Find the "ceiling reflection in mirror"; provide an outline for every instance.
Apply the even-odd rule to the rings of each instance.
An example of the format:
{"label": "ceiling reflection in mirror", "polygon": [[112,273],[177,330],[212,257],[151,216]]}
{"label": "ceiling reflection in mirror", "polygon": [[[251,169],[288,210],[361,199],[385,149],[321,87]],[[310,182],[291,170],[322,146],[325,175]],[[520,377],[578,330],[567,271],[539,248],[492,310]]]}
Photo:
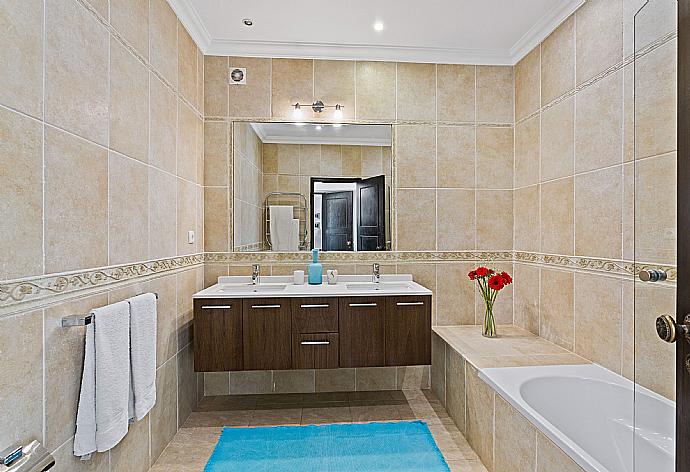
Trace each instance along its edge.
{"label": "ceiling reflection in mirror", "polygon": [[326,251],[374,251],[391,250],[391,234],[392,125],[299,123],[267,123],[233,122],[233,251],[306,251],[316,248]]}

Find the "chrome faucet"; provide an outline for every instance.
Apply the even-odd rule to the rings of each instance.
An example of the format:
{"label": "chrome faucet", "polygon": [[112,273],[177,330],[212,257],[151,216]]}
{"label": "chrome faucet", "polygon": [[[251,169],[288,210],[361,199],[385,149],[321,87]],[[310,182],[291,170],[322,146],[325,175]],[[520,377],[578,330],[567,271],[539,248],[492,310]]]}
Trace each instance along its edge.
{"label": "chrome faucet", "polygon": [[256,285],[260,283],[260,265],[258,264],[253,264],[252,267],[251,285]]}
{"label": "chrome faucet", "polygon": [[380,283],[380,264],[378,263],[374,263],[372,267],[372,282],[375,283]]}

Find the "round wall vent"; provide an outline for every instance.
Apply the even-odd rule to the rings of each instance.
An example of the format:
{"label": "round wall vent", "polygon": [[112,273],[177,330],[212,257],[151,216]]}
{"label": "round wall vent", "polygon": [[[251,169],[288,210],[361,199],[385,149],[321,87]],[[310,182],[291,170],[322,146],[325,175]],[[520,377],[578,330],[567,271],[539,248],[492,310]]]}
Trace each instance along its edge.
{"label": "round wall vent", "polygon": [[230,77],[229,83],[232,85],[241,85],[246,84],[246,68],[230,68],[230,74],[229,79]]}

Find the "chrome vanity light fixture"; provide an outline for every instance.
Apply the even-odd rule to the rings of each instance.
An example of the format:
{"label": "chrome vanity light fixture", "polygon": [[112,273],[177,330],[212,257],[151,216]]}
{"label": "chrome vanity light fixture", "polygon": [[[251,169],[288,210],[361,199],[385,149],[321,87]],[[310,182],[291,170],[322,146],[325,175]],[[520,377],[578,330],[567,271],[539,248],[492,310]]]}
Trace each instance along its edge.
{"label": "chrome vanity light fixture", "polygon": [[320,100],[316,100],[310,105],[301,104],[298,102],[293,105],[294,110],[293,114],[295,118],[301,118],[302,114],[302,107],[310,106],[313,111],[317,113],[321,113],[327,108],[335,108],[334,115],[333,114],[334,119],[338,120],[342,119],[343,115],[343,110],[344,106],[339,104],[331,105],[326,105]]}

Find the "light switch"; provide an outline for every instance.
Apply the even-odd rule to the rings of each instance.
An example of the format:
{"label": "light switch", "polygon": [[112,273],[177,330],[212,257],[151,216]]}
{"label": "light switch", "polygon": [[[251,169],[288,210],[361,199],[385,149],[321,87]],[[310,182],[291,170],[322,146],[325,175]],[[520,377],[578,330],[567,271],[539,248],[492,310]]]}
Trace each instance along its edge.
{"label": "light switch", "polygon": [[189,230],[191,231],[188,231],[188,244],[194,244],[195,242],[195,233],[193,230]]}

